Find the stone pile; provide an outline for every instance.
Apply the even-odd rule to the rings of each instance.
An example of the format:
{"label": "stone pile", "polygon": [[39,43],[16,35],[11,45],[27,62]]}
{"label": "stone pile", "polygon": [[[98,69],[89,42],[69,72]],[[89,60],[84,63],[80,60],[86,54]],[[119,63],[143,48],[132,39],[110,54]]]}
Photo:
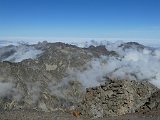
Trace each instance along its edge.
{"label": "stone pile", "polygon": [[93,118],[104,117],[109,116],[113,116],[122,115],[128,113],[133,113],[147,102],[149,97],[156,91],[157,91],[157,88],[150,84],[149,82],[145,81],[137,82],[139,81],[120,80],[109,80],[106,84],[96,87],[92,88],[88,88],[86,91],[86,94],[84,99],[82,103],[82,109],[81,107],[82,114],[89,116]]}

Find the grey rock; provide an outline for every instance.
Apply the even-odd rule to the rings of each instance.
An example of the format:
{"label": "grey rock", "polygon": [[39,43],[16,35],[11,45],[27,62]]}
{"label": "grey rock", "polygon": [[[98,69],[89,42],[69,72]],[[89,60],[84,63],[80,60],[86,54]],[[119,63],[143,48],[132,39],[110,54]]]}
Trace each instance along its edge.
{"label": "grey rock", "polygon": [[82,109],[81,107],[82,114],[89,116],[93,118],[101,117],[112,116],[122,115],[128,113],[132,113],[137,112],[135,111],[146,103],[148,98],[151,97],[154,92],[158,90],[155,86],[151,85],[149,82],[145,81],[137,82],[139,81],[120,80],[110,80],[110,82],[107,82],[105,85],[99,86],[95,88],[90,88],[86,90],[86,94],[84,99],[82,103]]}

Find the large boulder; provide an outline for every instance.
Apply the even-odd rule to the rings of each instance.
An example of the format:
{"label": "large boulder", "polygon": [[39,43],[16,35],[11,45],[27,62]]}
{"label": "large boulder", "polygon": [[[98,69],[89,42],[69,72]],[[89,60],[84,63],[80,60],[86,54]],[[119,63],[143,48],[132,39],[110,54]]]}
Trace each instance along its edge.
{"label": "large boulder", "polygon": [[92,88],[88,88],[86,91],[86,94],[84,99],[82,103],[82,107],[81,110],[82,114],[89,116],[93,118],[104,117],[109,116],[113,116],[122,115],[128,113],[133,113],[147,102],[147,98],[149,98],[156,90],[157,92],[157,88],[148,82],[147,81],[143,81],[137,82],[139,81],[120,80],[108,80],[108,82],[106,82],[106,84]]}

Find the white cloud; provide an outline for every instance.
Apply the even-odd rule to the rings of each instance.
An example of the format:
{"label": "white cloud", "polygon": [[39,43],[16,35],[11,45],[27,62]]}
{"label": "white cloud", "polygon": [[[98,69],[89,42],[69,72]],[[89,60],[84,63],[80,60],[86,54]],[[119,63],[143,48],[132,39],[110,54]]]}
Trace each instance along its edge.
{"label": "white cloud", "polygon": [[0,60],[5,61],[20,62],[23,60],[31,58],[31,59],[35,59],[37,56],[38,55],[42,53],[42,51],[40,50],[35,49],[34,47],[23,45],[18,45],[18,46],[2,47],[0,53]]}

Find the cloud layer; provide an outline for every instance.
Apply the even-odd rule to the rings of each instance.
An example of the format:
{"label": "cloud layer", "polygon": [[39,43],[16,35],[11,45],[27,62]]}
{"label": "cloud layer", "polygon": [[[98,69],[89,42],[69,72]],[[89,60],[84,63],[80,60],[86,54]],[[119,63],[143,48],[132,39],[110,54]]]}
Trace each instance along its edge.
{"label": "cloud layer", "polygon": [[[147,80],[159,88],[160,88],[160,50],[147,47],[141,48],[142,46],[135,44],[134,44],[130,47],[126,48],[123,46],[119,47],[124,43],[120,41],[118,42],[113,44],[109,43],[99,43],[105,45],[108,50],[112,50],[116,51],[119,55],[119,57],[115,56],[117,57],[102,56],[99,58],[94,59],[88,63],[87,63],[85,67],[88,68],[83,71],[78,70],[74,69],[68,70],[68,72],[69,76],[64,80],[76,80],[80,82],[85,88],[90,87],[96,86],[100,84],[105,81],[104,77],[109,77],[113,79],[120,79],[141,80]],[[95,42],[91,44],[96,46],[100,44]],[[86,47],[88,47],[88,44],[86,44]]]}
{"label": "cloud layer", "polygon": [[21,62],[23,60],[31,58],[31,59],[35,59],[37,56],[38,55],[42,53],[42,51],[40,50],[35,49],[34,47],[30,46],[24,44],[23,46],[23,44],[21,45],[16,46],[10,45],[11,46],[1,47],[0,50],[0,60],[3,61],[19,62]]}

